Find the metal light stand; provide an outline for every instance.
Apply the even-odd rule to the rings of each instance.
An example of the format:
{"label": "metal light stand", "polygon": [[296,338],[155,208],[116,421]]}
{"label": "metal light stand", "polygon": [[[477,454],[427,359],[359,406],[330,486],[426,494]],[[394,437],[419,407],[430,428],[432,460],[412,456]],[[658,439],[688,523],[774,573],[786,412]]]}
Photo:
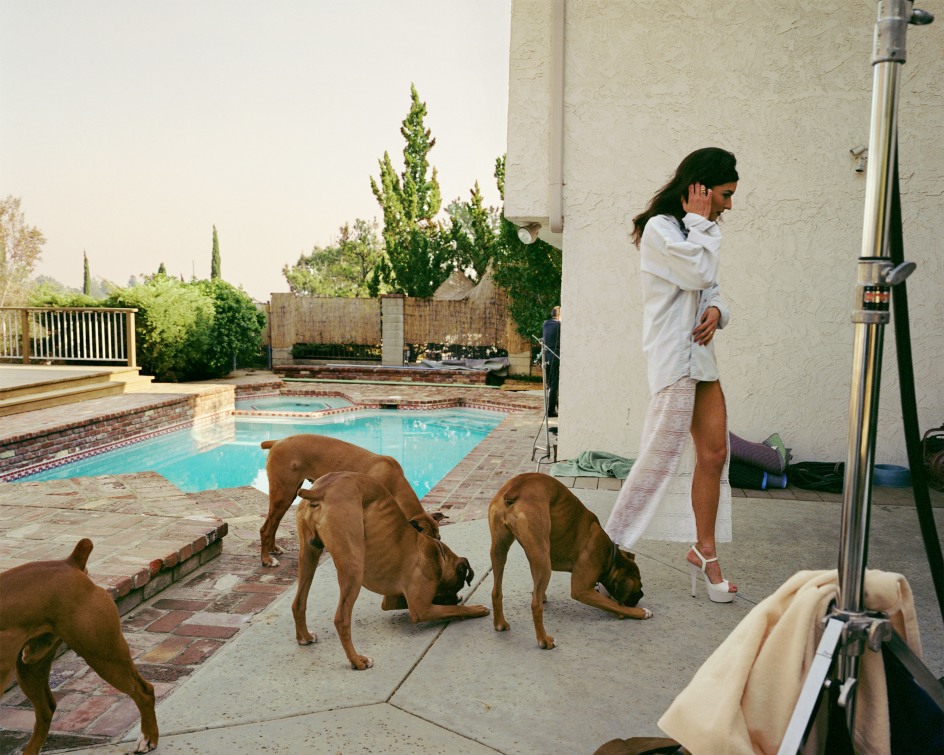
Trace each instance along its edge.
{"label": "metal light stand", "polygon": [[[549,388],[547,384],[546,353],[549,352],[559,359],[559,355],[545,345],[543,338],[539,339],[531,336],[541,347],[541,366],[544,414],[541,426],[538,430],[533,442],[531,460],[537,463],[536,471],[540,471],[541,466],[555,463],[557,459],[557,444],[551,444],[549,422]],[[539,446],[538,442],[543,431],[545,446]],[[536,458],[539,451],[542,455]]]}
{"label": "metal light stand", "polygon": [[[863,601],[884,327],[888,322],[892,286],[903,282],[916,266],[912,262],[894,266],[889,258],[889,220],[894,172],[897,162],[897,116],[900,69],[906,58],[906,35],[908,23],[921,25],[933,22],[933,15],[912,7],[912,0],[879,0],[873,56],[873,87],[862,247],[858,263],[854,313],[853,365],[849,411],[849,443],[845,471],[838,571],[839,599],[825,619],[825,630],[778,753],[784,755],[799,752],[808,734],[824,691],[836,683],[840,694],[831,696],[845,709],[845,720],[849,735],[854,731],[856,683],[859,659],[867,646],[877,653],[887,641],[895,653],[905,657],[906,667],[936,701],[941,700],[941,686],[902,642],[892,642],[895,634],[886,618],[863,611]],[[827,679],[831,669],[834,679]]]}

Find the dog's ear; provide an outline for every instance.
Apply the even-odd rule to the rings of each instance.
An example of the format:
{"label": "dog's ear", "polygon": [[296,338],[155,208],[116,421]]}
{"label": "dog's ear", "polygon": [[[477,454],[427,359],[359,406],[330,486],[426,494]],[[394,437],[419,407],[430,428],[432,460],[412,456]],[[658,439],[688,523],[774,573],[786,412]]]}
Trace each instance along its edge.
{"label": "dog's ear", "polygon": [[300,488],[297,492],[297,496],[304,498],[311,501],[320,500],[317,494],[313,492],[310,488]]}
{"label": "dog's ear", "polygon": [[431,514],[432,519],[438,522],[442,521],[444,519],[449,518],[444,514],[438,511]]}
{"label": "dog's ear", "polygon": [[466,558],[461,558],[456,566],[457,573],[466,585],[471,585],[472,580],[474,577],[474,572],[469,562]]}
{"label": "dog's ear", "polygon": [[624,554],[629,560],[635,561],[635,555],[634,553],[627,550],[620,549],[620,552]]}

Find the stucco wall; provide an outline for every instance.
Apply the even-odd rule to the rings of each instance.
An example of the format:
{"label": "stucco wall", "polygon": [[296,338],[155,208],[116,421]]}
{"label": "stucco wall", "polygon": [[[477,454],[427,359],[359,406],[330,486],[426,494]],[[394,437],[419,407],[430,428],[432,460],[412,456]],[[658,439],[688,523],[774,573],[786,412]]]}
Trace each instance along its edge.
{"label": "stucco wall", "polygon": [[[587,449],[635,455],[648,394],[641,342],[641,298],[637,252],[628,239],[631,221],[688,151],[713,144],[736,153],[742,182],[723,223],[722,292],[733,312],[730,325],[716,340],[732,431],[754,441],[778,431],[799,461],[845,459],[853,329],[850,318],[856,264],[862,237],[865,174],[856,173],[850,149],[868,143],[872,77],[871,54],[875,5],[855,0],[824,4],[797,0],[779,3],[568,0],[566,18],[562,365],[559,456],[568,459]],[[919,264],[908,284],[921,431],[944,422],[944,255],[938,229],[944,203],[944,55],[944,19],[929,27],[908,29],[908,60],[903,69],[899,122],[906,258]],[[546,141],[546,132],[520,110],[533,111],[547,93],[537,41],[550,21],[549,2],[518,0],[513,5],[506,208],[526,217],[547,217],[546,200],[535,187],[547,178],[547,162],[534,154]],[[905,456],[892,327],[887,329],[876,461],[902,464]]]}

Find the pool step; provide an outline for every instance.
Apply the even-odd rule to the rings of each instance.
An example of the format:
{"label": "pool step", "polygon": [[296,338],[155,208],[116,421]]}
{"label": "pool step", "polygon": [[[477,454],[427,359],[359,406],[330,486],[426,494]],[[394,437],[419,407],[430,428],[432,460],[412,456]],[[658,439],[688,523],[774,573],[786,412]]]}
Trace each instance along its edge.
{"label": "pool step", "polygon": [[227,522],[216,516],[212,509],[154,472],[0,484],[0,505],[12,520],[29,524],[0,533],[0,571],[29,561],[65,558],[82,536],[92,539],[94,548],[88,563],[89,576],[113,596],[122,614],[194,571],[198,566],[219,554],[228,528]]}
{"label": "pool step", "polygon": [[113,368],[77,368],[35,367],[28,370],[29,377],[19,380],[14,378],[15,372],[26,373],[23,368],[6,368],[6,372],[0,374],[10,378],[0,385],[0,416],[6,416],[23,412],[54,407],[91,399],[145,390],[154,378],[147,376],[142,376],[138,368],[119,367]]}

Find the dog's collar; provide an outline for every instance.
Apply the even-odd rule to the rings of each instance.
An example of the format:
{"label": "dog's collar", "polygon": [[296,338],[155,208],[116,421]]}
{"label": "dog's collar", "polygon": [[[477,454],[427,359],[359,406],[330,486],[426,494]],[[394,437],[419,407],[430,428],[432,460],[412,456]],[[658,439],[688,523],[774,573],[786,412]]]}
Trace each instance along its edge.
{"label": "dog's collar", "polygon": [[609,572],[615,564],[617,555],[618,547],[616,543],[612,541],[611,546],[612,546],[610,560],[608,565],[604,573]]}

